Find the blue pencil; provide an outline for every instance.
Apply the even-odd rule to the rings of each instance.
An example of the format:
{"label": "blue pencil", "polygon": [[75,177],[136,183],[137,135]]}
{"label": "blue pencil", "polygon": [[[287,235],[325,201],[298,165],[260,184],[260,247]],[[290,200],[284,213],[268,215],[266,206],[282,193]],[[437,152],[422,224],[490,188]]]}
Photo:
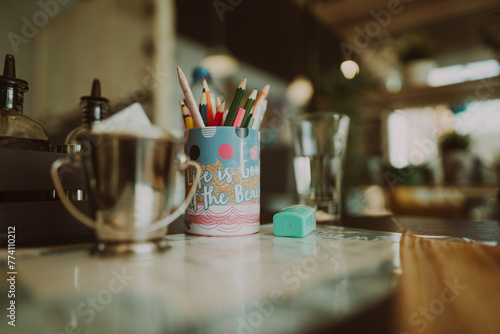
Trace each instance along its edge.
{"label": "blue pencil", "polygon": [[208,109],[206,92],[204,91],[203,91],[201,99],[200,107],[200,111],[204,124],[207,125],[207,113]]}

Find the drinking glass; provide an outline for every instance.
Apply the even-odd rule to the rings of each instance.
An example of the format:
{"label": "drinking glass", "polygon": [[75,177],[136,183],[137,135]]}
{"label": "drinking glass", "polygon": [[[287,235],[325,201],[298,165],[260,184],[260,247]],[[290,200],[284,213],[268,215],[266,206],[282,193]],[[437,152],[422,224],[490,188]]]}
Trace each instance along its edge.
{"label": "drinking glass", "polygon": [[291,127],[294,147],[294,168],[297,191],[300,203],[317,208],[317,222],[335,222],[340,220],[341,212],[341,190],[343,170],[343,162],[346,149],[349,121],[349,117],[343,114],[334,112],[316,112],[312,113],[295,115],[288,118]]}

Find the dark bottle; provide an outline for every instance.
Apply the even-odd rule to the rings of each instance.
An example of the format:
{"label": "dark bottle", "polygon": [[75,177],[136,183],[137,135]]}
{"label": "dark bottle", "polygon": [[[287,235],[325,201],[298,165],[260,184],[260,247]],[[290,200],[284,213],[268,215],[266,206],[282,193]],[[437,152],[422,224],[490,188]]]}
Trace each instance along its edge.
{"label": "dark bottle", "polygon": [[72,130],[65,139],[65,144],[78,144],[80,140],[85,139],[85,135],[91,131],[93,125],[102,121],[109,113],[109,100],[101,96],[101,88],[99,79],[94,79],[90,96],[82,96],[81,99],[80,106],[82,110],[82,125]]}
{"label": "dark bottle", "polygon": [[5,58],[5,62],[3,74],[0,78],[0,148],[9,148],[42,151],[52,151],[49,137],[41,125],[29,117],[23,114],[23,103],[24,93],[29,90],[27,82],[21,79],[16,78],[15,67],[15,60],[14,56],[7,54]]}

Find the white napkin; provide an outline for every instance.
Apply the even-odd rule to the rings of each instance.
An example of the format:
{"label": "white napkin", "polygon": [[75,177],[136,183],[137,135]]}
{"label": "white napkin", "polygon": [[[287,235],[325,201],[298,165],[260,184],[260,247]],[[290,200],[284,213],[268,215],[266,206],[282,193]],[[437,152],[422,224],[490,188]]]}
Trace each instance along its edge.
{"label": "white napkin", "polygon": [[155,138],[161,138],[166,136],[166,135],[162,128],[152,125],[140,103],[135,103],[98,123],[93,125],[92,132],[97,133],[111,133],[128,134],[140,137]]}
{"label": "white napkin", "polygon": [[99,123],[93,125],[92,130],[94,132],[101,133],[105,133],[124,132],[124,129],[128,130],[134,128],[147,128],[151,126],[151,122],[144,111],[140,103],[135,103],[122,110],[103,120]]}

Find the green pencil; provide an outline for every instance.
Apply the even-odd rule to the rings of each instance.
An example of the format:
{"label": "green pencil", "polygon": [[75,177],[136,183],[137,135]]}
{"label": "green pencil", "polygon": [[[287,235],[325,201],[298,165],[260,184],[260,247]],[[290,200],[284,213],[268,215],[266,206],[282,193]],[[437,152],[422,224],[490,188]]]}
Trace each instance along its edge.
{"label": "green pencil", "polygon": [[238,86],[233,100],[229,110],[228,114],[224,123],[224,126],[232,126],[235,119],[242,99],[246,88],[247,79],[248,78],[244,77]]}
{"label": "green pencil", "polygon": [[244,127],[248,128],[252,128],[252,127],[254,123],[254,119],[253,117],[249,117],[248,122],[248,124]]}
{"label": "green pencil", "polygon": [[254,89],[248,98],[244,108],[246,111],[242,123],[244,125],[246,125],[251,114],[251,111],[257,97],[257,91],[258,90]]}

